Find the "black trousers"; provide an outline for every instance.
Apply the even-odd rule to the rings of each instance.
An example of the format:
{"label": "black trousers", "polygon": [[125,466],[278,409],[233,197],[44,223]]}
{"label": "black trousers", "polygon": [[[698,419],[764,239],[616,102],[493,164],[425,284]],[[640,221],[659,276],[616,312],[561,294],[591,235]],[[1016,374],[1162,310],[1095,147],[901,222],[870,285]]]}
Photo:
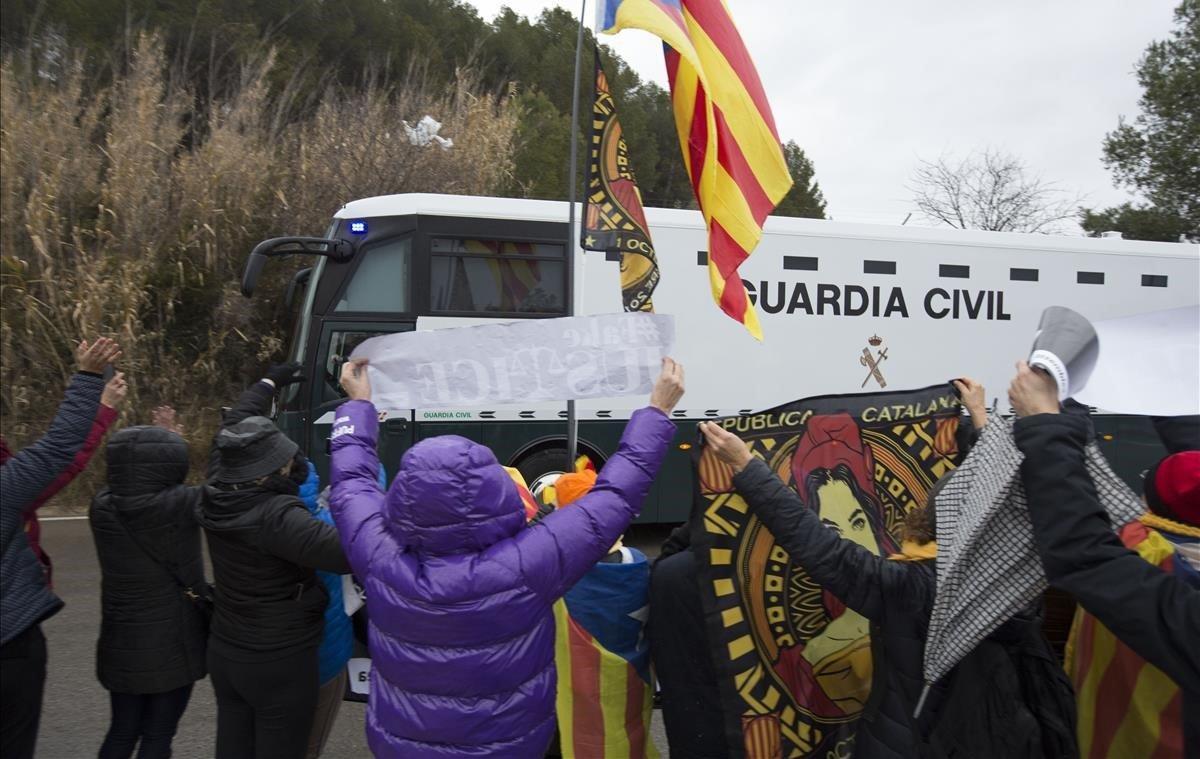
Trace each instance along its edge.
{"label": "black trousers", "polygon": [[664,725],[672,759],[724,759],[728,754],[720,696],[711,652],[709,647],[697,575],[698,567],[693,551],[689,549],[660,560],[655,564],[651,579],[648,635],[652,659],[661,690]]}
{"label": "black trousers", "polygon": [[187,707],[194,684],[189,684],[181,688],[163,693],[149,694],[126,694],[110,692],[111,714],[111,724],[99,753],[99,759],[128,759],[138,747],[137,759],[168,759],[171,755],[171,745],[181,718]]}
{"label": "black trousers", "polygon": [[304,759],[318,698],[319,680],[317,649],[313,647],[285,657],[268,661],[244,661],[242,656],[229,659],[219,646],[210,644],[208,651],[208,668],[218,706],[216,750],[216,759]]}
{"label": "black trousers", "polygon": [[47,664],[47,646],[40,625],[35,625],[0,647],[0,756],[4,759],[33,759],[42,706]]}

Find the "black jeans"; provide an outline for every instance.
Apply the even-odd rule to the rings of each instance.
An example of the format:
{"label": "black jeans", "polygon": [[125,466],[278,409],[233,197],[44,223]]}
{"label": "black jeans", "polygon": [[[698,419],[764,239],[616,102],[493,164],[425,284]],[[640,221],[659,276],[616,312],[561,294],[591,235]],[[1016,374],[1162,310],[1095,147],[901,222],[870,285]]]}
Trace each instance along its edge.
{"label": "black jeans", "polygon": [[699,569],[693,550],[689,549],[657,561],[653,569],[650,591],[650,619],[647,632],[653,661],[661,690],[664,725],[672,759],[722,759],[729,755],[717,676],[708,641],[697,573]]}
{"label": "black jeans", "polygon": [[112,714],[110,727],[99,753],[99,759],[126,759],[133,754],[134,749],[138,746],[138,759],[168,759],[171,755],[171,745],[179,722],[190,700],[193,683],[181,688],[163,693],[151,694],[134,694],[110,693],[111,710]]}
{"label": "black jeans", "polygon": [[244,661],[256,654],[249,651],[230,659],[218,645],[209,644],[208,667],[218,705],[216,751],[217,759],[304,759],[318,698],[319,681],[317,649],[313,647],[272,661]]}
{"label": "black jeans", "polygon": [[0,747],[0,756],[4,759],[33,759],[42,705],[47,663],[46,641],[39,624],[34,626],[0,646]]}

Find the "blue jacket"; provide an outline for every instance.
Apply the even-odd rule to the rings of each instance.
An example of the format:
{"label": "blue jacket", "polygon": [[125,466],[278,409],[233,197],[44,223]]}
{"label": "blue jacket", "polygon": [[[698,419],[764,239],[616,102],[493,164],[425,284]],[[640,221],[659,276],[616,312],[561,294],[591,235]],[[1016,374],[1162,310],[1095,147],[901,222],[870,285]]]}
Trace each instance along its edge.
{"label": "blue jacket", "polygon": [[93,422],[105,382],[99,375],[75,373],[49,429],[41,439],[16,453],[0,467],[0,643],[6,643],[61,609],[63,602],[50,591],[42,565],[33,552],[23,528],[24,514],[34,499],[68,467],[84,444]]}
{"label": "blue jacket", "polygon": [[[325,684],[338,675],[345,667],[353,652],[354,639],[351,621],[344,612],[341,574],[318,571],[317,575],[328,591],[329,602],[325,612],[323,633],[319,647],[319,682]],[[329,509],[319,503],[320,482],[314,465],[308,461],[308,478],[301,486],[299,496],[315,519],[334,525]]]}

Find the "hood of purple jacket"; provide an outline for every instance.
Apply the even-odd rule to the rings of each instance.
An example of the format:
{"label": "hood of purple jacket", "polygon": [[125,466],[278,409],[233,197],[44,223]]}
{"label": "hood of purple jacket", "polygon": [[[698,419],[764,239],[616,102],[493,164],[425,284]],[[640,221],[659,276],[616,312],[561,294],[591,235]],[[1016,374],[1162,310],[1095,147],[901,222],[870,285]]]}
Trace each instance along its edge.
{"label": "hood of purple jacket", "polygon": [[439,556],[479,552],[516,533],[524,527],[525,520],[522,501],[513,481],[499,464],[490,449],[459,436],[448,435],[423,440],[404,454],[398,474],[389,490],[386,506],[389,526],[398,543],[420,555]]}

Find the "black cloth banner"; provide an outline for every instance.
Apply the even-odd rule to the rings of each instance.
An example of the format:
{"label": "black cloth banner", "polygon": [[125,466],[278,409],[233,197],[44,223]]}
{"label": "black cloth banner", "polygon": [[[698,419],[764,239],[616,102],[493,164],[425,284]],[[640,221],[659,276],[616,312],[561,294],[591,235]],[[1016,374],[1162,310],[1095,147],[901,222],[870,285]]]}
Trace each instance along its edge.
{"label": "black cloth banner", "polygon": [[[733,488],[731,471],[706,447],[694,455],[697,508],[692,520],[692,541],[698,562],[709,637],[717,668],[730,751],[735,755],[761,759],[780,757],[843,757],[852,755],[854,726],[869,696],[872,666],[868,621],[813,582],[799,566],[795,566]],[[929,487],[956,465],[960,403],[951,385],[939,385],[913,391],[825,396],[800,400],[761,413],[715,420],[738,436],[827,523],[878,555],[888,556],[899,551],[901,524],[908,509],[924,502]]]}

